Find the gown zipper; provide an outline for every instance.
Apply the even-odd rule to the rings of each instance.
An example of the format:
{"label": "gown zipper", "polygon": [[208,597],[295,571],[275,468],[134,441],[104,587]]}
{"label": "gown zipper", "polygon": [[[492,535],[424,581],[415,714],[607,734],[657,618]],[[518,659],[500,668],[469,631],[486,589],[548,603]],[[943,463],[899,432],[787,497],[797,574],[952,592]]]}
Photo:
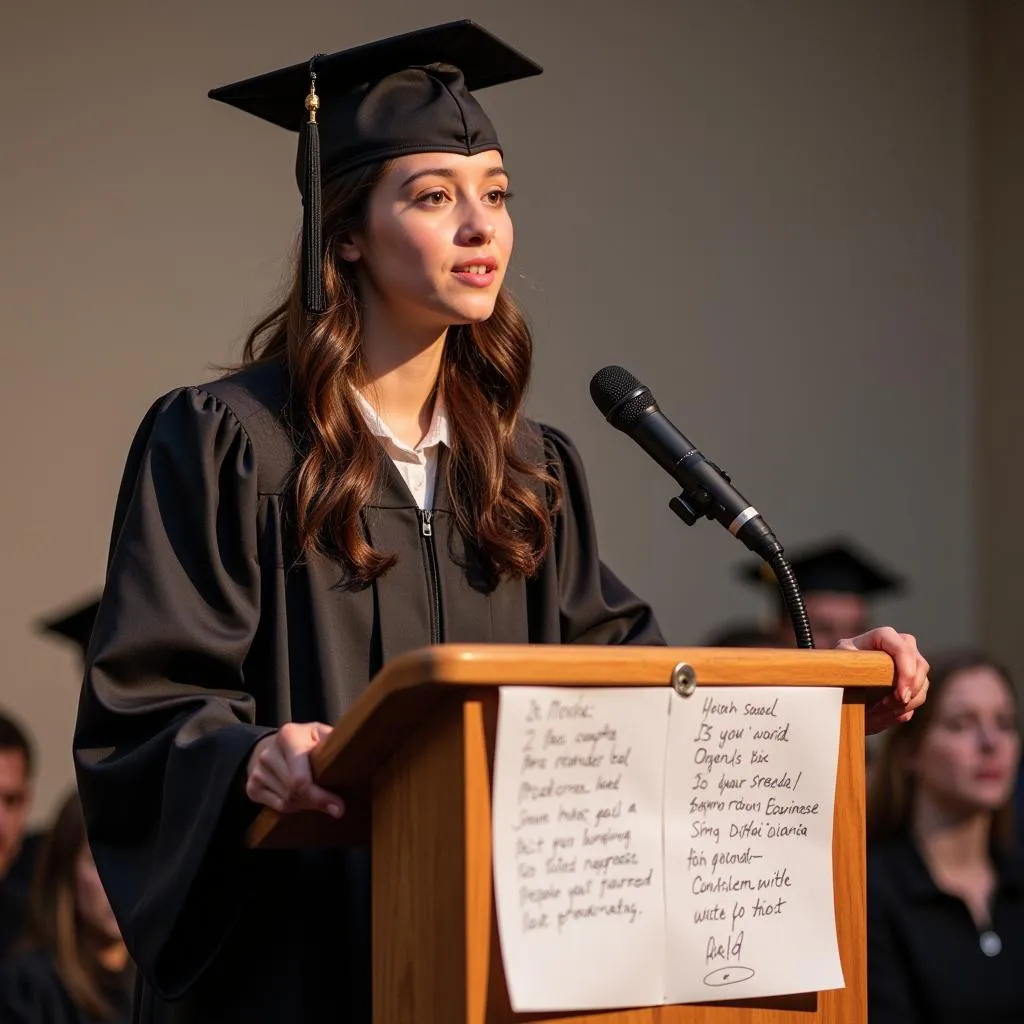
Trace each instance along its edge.
{"label": "gown zipper", "polygon": [[431,644],[439,644],[441,640],[441,603],[437,561],[433,533],[433,511],[420,509],[418,512],[423,542],[426,570],[431,602],[430,613],[430,628]]}

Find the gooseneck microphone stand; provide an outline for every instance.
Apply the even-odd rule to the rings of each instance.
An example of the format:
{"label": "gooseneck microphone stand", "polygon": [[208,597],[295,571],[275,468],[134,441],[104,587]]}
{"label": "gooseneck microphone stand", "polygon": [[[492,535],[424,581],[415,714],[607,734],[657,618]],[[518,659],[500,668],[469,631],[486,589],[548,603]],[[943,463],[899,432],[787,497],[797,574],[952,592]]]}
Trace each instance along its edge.
{"label": "gooseneck microphone stand", "polygon": [[796,647],[803,649],[813,649],[815,645],[811,628],[804,604],[803,598],[791,567],[781,551],[767,561],[775,576],[789,614],[796,639]]}

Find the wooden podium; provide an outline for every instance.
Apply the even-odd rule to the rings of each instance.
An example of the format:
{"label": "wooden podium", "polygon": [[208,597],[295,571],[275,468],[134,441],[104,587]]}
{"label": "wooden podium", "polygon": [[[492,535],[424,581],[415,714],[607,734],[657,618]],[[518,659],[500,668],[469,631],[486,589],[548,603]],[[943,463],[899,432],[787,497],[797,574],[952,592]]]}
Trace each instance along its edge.
{"label": "wooden podium", "polygon": [[[346,813],[340,822],[320,814],[280,815],[264,810],[249,832],[250,845],[286,847],[372,842],[374,1024],[512,1024],[518,1022],[573,1024],[802,1024],[863,1024],[866,1020],[864,702],[881,698],[893,679],[892,660],[880,653],[738,649],[573,646],[453,645],[420,649],[389,662],[311,757],[318,782],[346,797]],[[495,747],[499,686],[638,687],[669,686],[679,665],[691,666],[699,692],[701,685],[832,686],[844,688],[834,816],[833,855],[835,910],[845,989],[739,1001],[567,1013],[513,1013],[506,988],[492,890],[490,781]]]}

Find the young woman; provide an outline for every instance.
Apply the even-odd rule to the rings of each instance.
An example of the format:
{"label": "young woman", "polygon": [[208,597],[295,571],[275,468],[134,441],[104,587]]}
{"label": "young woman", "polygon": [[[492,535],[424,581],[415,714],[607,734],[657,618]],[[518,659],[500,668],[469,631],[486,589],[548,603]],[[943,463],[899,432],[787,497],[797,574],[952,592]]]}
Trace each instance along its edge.
{"label": "young woman", "polygon": [[1024,983],[1020,974],[1024,952],[1024,861],[1013,840],[1012,799],[1020,753],[1015,689],[1005,671],[983,655],[966,652],[935,666],[929,703],[908,725],[888,736],[876,769],[869,807],[869,1018],[873,1024],[940,1024],[981,1020],[989,1024],[1024,1020]]}
{"label": "young woman", "polygon": [[[213,96],[301,134],[298,173],[306,214],[292,293],[250,334],[244,369],[213,384],[176,391],[154,405],[132,447],[116,512],[107,582],[93,637],[76,736],[76,764],[97,858],[132,951],[145,974],[144,1021],[369,1020],[369,922],[366,852],[247,851],[241,837],[261,804],[286,813],[308,808],[339,816],[344,806],[310,779],[309,752],[389,658],[432,642],[661,643],[652,613],[599,560],[586,485],[577,451],[563,433],[526,421],[520,411],[530,372],[532,337],[503,285],[513,247],[508,178],[496,132],[471,91],[539,72],[535,65],[470,23],[457,23],[366,46],[215,91]],[[894,693],[876,713],[879,725],[895,720],[925,698],[926,666],[912,641],[888,630],[858,638],[857,645],[890,648],[900,669]]]}
{"label": "young woman", "polygon": [[10,1024],[98,1024],[102,1022],[125,1022],[129,1019],[131,976],[127,952],[89,849],[81,807],[76,794],[65,800],[40,852],[33,883],[29,927],[21,949],[0,964],[0,1020]]}

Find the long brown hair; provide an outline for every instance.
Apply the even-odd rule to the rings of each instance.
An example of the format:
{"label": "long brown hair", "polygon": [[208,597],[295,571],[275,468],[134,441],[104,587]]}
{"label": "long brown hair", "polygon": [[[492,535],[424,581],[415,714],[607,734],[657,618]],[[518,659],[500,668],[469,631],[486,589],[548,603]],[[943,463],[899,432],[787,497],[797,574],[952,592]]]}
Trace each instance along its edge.
{"label": "long brown hair", "polygon": [[[393,566],[395,555],[373,549],[361,530],[360,512],[381,484],[380,446],[364,423],[352,391],[366,381],[361,349],[362,305],[355,267],[338,256],[338,244],[365,230],[371,193],[390,165],[384,163],[350,172],[325,185],[323,200],[324,277],[328,308],[319,318],[307,318],[301,303],[301,260],[296,256],[294,278],[289,297],[254,326],[245,343],[244,363],[287,358],[302,455],[294,481],[300,551],[329,550],[344,562],[355,578],[366,583]],[[520,311],[503,288],[490,318],[486,322],[449,327],[436,388],[450,414],[453,440],[446,470],[448,489],[458,528],[491,576],[531,576],[536,572],[552,541],[551,509],[559,499],[558,484],[546,466],[525,454],[516,429],[531,370],[532,336]]]}
{"label": "long brown hair", "polygon": [[104,993],[103,981],[111,974],[100,962],[96,945],[87,941],[85,928],[79,914],[76,873],[78,857],[87,843],[85,824],[78,796],[73,793],[63,803],[38,855],[32,886],[27,945],[44,950],[53,958],[57,972],[71,1001],[82,1011],[99,1020],[112,1020],[114,1011]]}
{"label": "long brown hair", "polygon": [[[886,737],[873,772],[867,807],[867,836],[869,841],[891,838],[904,834],[909,830],[915,794],[914,780],[907,768],[908,760],[917,749],[932,722],[943,695],[952,679],[963,672],[983,668],[991,669],[1003,680],[1016,705],[1018,696],[1007,668],[980,651],[961,650],[933,660],[929,677],[928,698],[907,723],[894,727]],[[1012,797],[992,815],[991,844],[995,851],[1006,851],[1016,843]]]}

